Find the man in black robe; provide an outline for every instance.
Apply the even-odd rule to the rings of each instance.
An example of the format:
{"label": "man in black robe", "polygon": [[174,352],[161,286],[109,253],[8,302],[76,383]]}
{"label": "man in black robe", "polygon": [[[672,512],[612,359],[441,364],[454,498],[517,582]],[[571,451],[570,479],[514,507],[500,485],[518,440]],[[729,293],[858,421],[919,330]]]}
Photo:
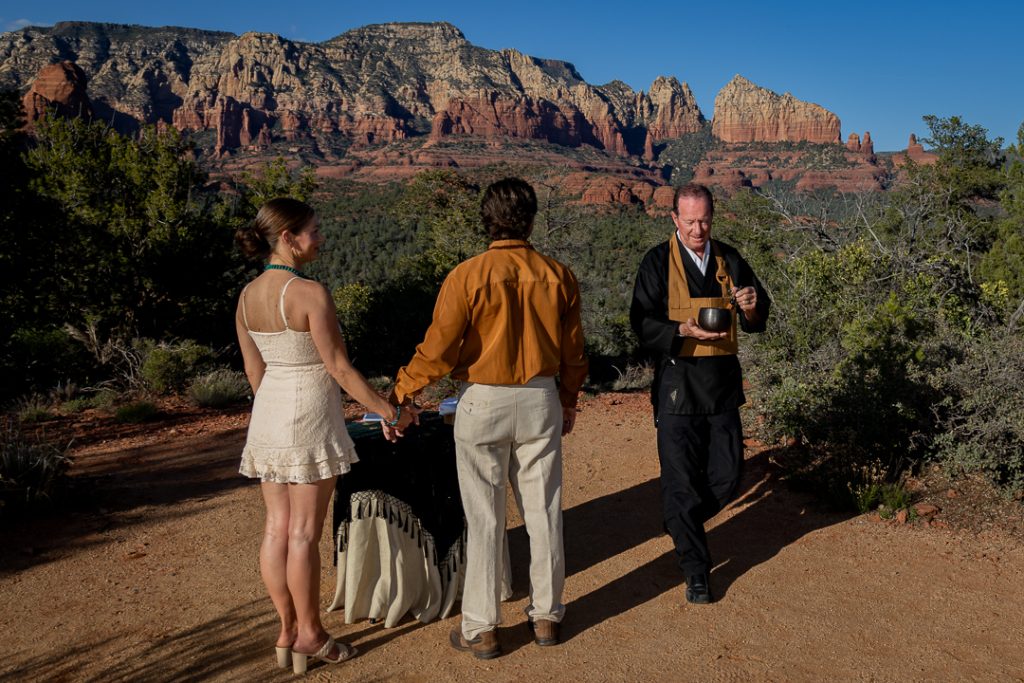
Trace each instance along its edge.
{"label": "man in black robe", "polygon": [[[738,408],[745,403],[736,343],[736,323],[747,333],[764,331],[770,307],[770,298],[739,251],[710,237],[714,205],[713,195],[701,184],[688,184],[676,189],[671,216],[676,230],[667,242],[655,246],[645,255],[637,274],[630,314],[631,325],[644,347],[658,354],[652,392],[660,465],[664,525],[672,538],[687,585],[686,598],[691,604],[712,602],[708,574],[712,565],[703,524],[731,501],[737,489],[743,460],[742,428]],[[731,324],[725,332],[712,332],[697,325],[698,312],[701,307],[730,307]]]}

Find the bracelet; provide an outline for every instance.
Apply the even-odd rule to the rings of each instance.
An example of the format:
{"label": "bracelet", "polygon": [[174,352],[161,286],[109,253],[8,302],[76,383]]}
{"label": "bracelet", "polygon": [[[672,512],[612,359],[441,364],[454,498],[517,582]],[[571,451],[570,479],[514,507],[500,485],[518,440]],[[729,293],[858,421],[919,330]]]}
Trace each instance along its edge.
{"label": "bracelet", "polygon": [[390,427],[395,427],[399,423],[401,415],[401,405],[396,405],[396,415],[393,421],[384,421]]}

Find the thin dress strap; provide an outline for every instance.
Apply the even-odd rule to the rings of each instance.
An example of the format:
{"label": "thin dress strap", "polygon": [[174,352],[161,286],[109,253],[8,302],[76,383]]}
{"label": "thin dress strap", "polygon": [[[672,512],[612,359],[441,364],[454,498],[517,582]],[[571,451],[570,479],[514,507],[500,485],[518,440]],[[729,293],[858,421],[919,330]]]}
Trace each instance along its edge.
{"label": "thin dress strap", "polygon": [[293,277],[286,282],[282,289],[280,297],[280,313],[286,330],[290,330],[285,313],[285,308],[284,303],[285,297],[285,293],[288,287],[292,282],[301,278],[297,277]]}
{"label": "thin dress strap", "polygon": [[241,310],[243,318],[243,322],[248,332],[250,330],[247,319],[245,304],[245,297],[246,291],[249,285],[247,284],[243,289],[241,293]]}

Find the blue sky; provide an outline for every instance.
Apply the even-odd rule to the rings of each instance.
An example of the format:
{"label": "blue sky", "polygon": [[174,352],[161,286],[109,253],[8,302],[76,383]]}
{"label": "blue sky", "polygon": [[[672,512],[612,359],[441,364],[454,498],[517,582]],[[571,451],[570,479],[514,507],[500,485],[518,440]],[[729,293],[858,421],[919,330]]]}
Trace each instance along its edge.
{"label": "blue sky", "polygon": [[1024,31],[1024,3],[1014,1],[965,3],[890,0],[886,2],[747,2],[602,2],[513,0],[507,3],[453,0],[436,4],[398,0],[382,2],[325,1],[220,3],[208,1],[132,2],[52,0],[43,4],[0,0],[0,29],[70,20],[185,26],[242,33],[248,31],[274,32],[295,40],[318,42],[365,24],[395,21],[448,21],[459,27],[473,44],[492,49],[513,47],[527,54],[571,61],[586,80],[597,85],[617,79],[644,91],[658,75],[673,75],[690,85],[705,116],[711,117],[715,95],[737,72],[764,87],[822,105],[840,116],[844,141],[848,133],[870,131],[878,151],[904,148],[910,132],[924,135],[923,114],[958,115],[1011,142],[1024,118],[1024,52],[1014,48]]}

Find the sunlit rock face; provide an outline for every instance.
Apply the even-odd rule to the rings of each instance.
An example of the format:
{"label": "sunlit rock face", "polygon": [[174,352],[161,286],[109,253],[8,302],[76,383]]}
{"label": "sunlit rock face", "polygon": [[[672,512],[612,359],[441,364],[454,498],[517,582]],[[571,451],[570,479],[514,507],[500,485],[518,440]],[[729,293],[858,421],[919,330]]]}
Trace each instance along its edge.
{"label": "sunlit rock face", "polygon": [[725,142],[794,142],[831,143],[840,141],[840,122],[837,116],[818,105],[798,100],[788,93],[781,95],[760,87],[737,74],[716,96],[712,128],[713,135]]}

